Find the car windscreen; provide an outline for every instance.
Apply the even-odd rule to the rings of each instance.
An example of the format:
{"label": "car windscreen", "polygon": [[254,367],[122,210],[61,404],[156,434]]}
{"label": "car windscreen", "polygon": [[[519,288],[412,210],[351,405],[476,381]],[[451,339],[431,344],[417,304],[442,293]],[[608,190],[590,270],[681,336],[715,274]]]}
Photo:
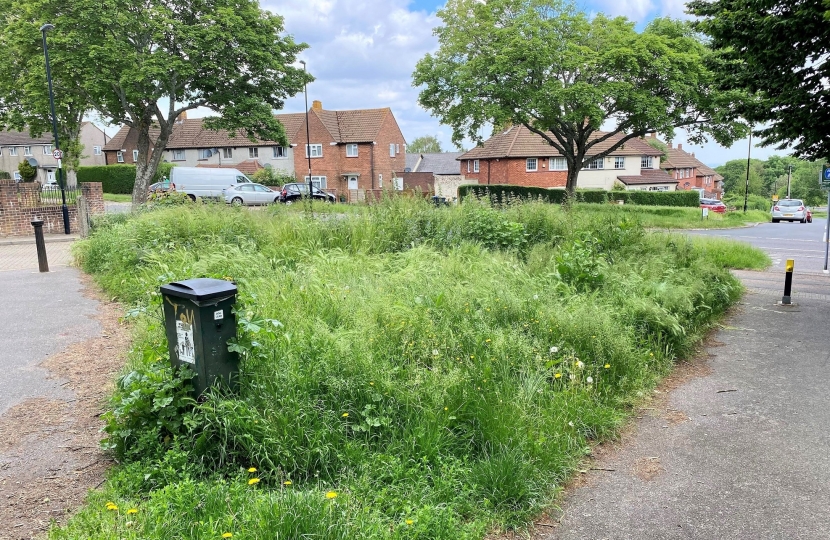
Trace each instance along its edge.
{"label": "car windscreen", "polygon": [[236,177],[237,183],[249,183],[252,181],[247,178],[247,177],[239,175],[239,176]]}
{"label": "car windscreen", "polygon": [[778,203],[779,206],[791,207],[795,207],[802,206],[803,204],[801,200],[783,200]]}

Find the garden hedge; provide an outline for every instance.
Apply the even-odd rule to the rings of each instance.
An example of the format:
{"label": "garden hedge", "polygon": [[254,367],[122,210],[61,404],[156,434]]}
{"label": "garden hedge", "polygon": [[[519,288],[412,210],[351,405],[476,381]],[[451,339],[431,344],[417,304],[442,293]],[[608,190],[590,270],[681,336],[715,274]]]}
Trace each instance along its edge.
{"label": "garden hedge", "polygon": [[[134,165],[124,164],[116,164],[118,165],[95,166],[83,166],[78,168],[77,173],[77,179],[79,183],[88,182],[100,182],[104,193],[117,194],[131,194],[135,183],[136,169]],[[163,177],[169,177],[170,171],[174,165],[170,163],[161,163],[158,168],[151,182],[152,183],[160,181]]]}
{"label": "garden hedge", "polygon": [[[606,203],[623,199],[626,203],[655,206],[699,207],[699,195],[697,191],[673,191],[667,192],[645,191],[613,191],[578,189],[576,193],[576,202],[597,203]],[[559,204],[565,200],[566,193],[565,189],[554,189],[508,185],[463,185],[458,188],[459,198],[470,196],[491,198],[494,202],[503,203],[513,198],[526,199],[538,199],[552,203]]]}

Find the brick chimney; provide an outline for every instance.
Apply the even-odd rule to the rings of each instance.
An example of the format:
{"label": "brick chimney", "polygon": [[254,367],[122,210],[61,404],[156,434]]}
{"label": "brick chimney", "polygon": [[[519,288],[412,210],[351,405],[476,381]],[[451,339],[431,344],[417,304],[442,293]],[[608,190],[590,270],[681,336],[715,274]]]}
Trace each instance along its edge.
{"label": "brick chimney", "polygon": [[693,152],[692,151],[691,155],[694,159],[695,156],[695,153]]}
{"label": "brick chimney", "polygon": [[175,123],[180,124],[184,122],[187,118],[187,111],[182,111],[177,117],[175,120]]}
{"label": "brick chimney", "polygon": [[319,100],[314,100],[312,103],[312,109],[318,111],[322,111],[322,102]]}
{"label": "brick chimney", "polygon": [[678,143],[677,148],[678,150],[682,150],[682,143]]}

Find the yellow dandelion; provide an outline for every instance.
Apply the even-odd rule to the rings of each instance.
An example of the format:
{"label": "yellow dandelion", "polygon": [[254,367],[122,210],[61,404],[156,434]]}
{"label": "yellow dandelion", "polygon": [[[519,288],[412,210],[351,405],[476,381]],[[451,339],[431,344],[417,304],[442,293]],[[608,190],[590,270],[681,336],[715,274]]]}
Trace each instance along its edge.
{"label": "yellow dandelion", "polygon": [[609,363],[608,365],[607,362],[604,366],[605,369],[609,369],[611,367]]}
{"label": "yellow dandelion", "polygon": [[444,407],[444,411],[448,411],[448,407]]}
{"label": "yellow dandelion", "polygon": [[561,378],[562,374],[561,373],[557,373],[553,376],[557,379]]}
{"label": "yellow dandelion", "polygon": [[349,415],[349,413],[347,412],[341,415],[342,418],[347,418]]}
{"label": "yellow dandelion", "polygon": [[112,511],[116,511],[118,510],[118,506],[111,502],[108,502],[106,505],[106,509]]}
{"label": "yellow dandelion", "polygon": [[470,355],[470,359],[474,359],[476,357],[474,355]]}
{"label": "yellow dandelion", "polygon": [[486,339],[485,341],[486,343],[490,343],[491,341],[491,339]]}
{"label": "yellow dandelion", "polygon": [[138,509],[134,508],[130,508],[132,509],[128,509],[126,513],[129,515],[136,514],[138,513]]}
{"label": "yellow dandelion", "polygon": [[374,382],[370,382],[370,384],[369,382],[370,386],[374,386]]}
{"label": "yellow dandelion", "polygon": [[335,499],[338,495],[337,493],[333,491],[330,491],[326,493],[326,498],[329,499]]}
{"label": "yellow dandelion", "polygon": [[655,355],[652,353],[650,353],[650,356],[652,357]]}
{"label": "yellow dandelion", "polygon": [[260,479],[258,478],[252,478],[248,480],[248,484],[250,485],[254,485],[260,482]]}
{"label": "yellow dandelion", "polygon": [[232,538],[233,536],[233,534],[229,532],[226,532],[222,534],[222,538]]}
{"label": "yellow dandelion", "polygon": [[250,473],[253,473],[257,472],[257,469],[254,467],[252,467],[248,469],[249,474]]}
{"label": "yellow dandelion", "polygon": [[406,525],[410,526],[413,525],[414,521],[412,519],[408,519],[406,520],[405,521]]}
{"label": "yellow dandelion", "polygon": [[283,482],[283,485],[288,486],[292,485],[292,482],[290,480],[286,480],[288,481]]}

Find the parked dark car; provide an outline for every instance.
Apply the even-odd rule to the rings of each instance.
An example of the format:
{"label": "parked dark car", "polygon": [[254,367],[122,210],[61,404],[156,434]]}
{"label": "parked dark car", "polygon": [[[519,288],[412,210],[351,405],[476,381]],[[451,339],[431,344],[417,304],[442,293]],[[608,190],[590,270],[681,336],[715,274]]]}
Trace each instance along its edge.
{"label": "parked dark car", "polygon": [[722,201],[715,199],[700,199],[700,209],[707,208],[711,211],[719,213],[726,213],[726,205]]}
{"label": "parked dark car", "polygon": [[[308,185],[303,183],[291,183],[289,184],[285,184],[280,192],[280,202],[287,204],[291,204],[296,201],[300,200],[308,195]],[[316,187],[314,187],[312,194],[313,199],[332,203],[336,202],[335,196],[323,191]]]}

